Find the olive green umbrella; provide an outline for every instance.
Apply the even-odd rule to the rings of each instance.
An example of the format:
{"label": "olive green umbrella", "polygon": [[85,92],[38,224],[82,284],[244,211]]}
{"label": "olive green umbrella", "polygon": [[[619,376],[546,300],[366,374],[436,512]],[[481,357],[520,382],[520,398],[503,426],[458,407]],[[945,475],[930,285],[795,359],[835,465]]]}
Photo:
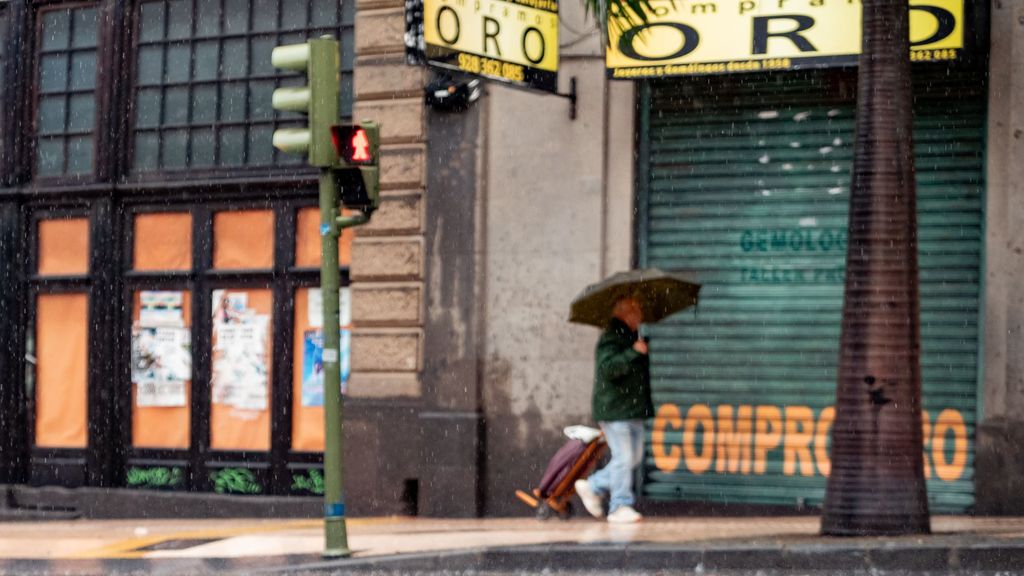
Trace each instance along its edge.
{"label": "olive green umbrella", "polygon": [[665,272],[656,268],[648,268],[617,273],[602,281],[591,285],[584,289],[572,302],[569,321],[604,328],[612,317],[614,306],[619,299],[632,296],[637,299],[643,309],[643,322],[654,323],[697,304],[700,286],[690,275]]}

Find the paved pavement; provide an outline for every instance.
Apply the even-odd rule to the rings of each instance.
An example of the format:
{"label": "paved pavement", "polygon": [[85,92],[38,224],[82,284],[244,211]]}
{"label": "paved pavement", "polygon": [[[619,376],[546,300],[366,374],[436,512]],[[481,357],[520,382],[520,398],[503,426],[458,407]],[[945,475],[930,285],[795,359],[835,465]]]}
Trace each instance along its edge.
{"label": "paved pavement", "polygon": [[710,573],[716,570],[825,570],[829,573],[848,571],[924,570],[933,573],[988,573],[992,570],[1024,574],[1024,518],[933,517],[933,535],[925,537],[833,539],[819,537],[817,517],[721,518],[649,518],[637,525],[617,526],[589,519],[540,522],[531,518],[446,520],[401,517],[349,519],[348,526],[353,559],[325,564],[322,559],[322,522],[315,520],[187,520],[22,522],[0,523],[0,574],[220,573],[286,572],[308,574],[343,573],[362,570],[409,571],[502,571],[525,574],[545,570],[654,570],[665,573]]}

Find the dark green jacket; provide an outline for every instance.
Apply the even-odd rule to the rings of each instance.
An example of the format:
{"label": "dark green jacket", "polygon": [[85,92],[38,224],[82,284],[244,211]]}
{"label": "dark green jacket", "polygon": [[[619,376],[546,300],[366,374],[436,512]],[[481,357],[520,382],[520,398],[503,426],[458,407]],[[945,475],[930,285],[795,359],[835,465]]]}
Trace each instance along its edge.
{"label": "dark green jacket", "polygon": [[638,337],[625,323],[614,318],[599,340],[596,351],[595,379],[592,405],[593,417],[597,422],[650,418],[654,413],[651,397],[648,356],[636,352],[632,347]]}

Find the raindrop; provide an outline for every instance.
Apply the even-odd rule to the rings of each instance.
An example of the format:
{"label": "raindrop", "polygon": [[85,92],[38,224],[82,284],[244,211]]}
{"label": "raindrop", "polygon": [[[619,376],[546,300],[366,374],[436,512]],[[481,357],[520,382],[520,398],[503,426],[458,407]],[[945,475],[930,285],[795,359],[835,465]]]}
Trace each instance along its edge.
{"label": "raindrop", "polygon": [[804,111],[794,115],[793,120],[797,122],[801,122],[806,120],[810,117],[811,113],[808,111]]}
{"label": "raindrop", "polygon": [[816,217],[807,217],[799,219],[799,227],[816,227],[818,223]]}
{"label": "raindrop", "polygon": [[831,109],[827,114],[828,117],[832,118],[838,116],[841,112],[840,110],[836,109]]}
{"label": "raindrop", "polygon": [[793,165],[788,163],[782,165],[782,169],[787,171],[793,169]]}
{"label": "raindrop", "polygon": [[836,173],[840,172],[841,171],[841,167],[837,165],[833,165],[830,169],[831,172]]}
{"label": "raindrop", "polygon": [[843,144],[843,140],[842,139],[837,137],[833,141],[833,145],[836,146],[840,146]]}
{"label": "raindrop", "polygon": [[759,163],[764,164],[768,164],[770,161],[770,156],[767,154],[765,154],[758,159]]}
{"label": "raindrop", "polygon": [[833,147],[829,146],[824,146],[820,148],[819,149],[819,153],[823,154],[823,155],[831,153],[834,149]]}
{"label": "raindrop", "polygon": [[844,190],[840,187],[833,187],[828,190],[829,195],[834,195],[841,194]]}
{"label": "raindrop", "polygon": [[779,111],[769,110],[771,111],[762,111],[758,113],[758,117],[763,120],[774,119],[779,117]]}
{"label": "raindrop", "polygon": [[799,142],[794,141],[789,144],[791,148],[799,148],[803,145]]}
{"label": "raindrop", "polygon": [[762,189],[764,190],[761,190],[761,195],[767,197],[771,195],[771,191],[766,189]]}
{"label": "raindrop", "polygon": [[759,140],[758,143],[759,146],[765,146],[766,142],[766,141],[762,139],[763,140]]}

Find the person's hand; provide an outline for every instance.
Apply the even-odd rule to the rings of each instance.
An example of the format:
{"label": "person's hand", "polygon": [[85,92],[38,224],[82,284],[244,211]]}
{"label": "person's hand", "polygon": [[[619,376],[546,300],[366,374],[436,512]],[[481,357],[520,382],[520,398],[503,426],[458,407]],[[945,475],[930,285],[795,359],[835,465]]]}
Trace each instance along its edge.
{"label": "person's hand", "polygon": [[649,351],[648,345],[645,341],[641,340],[637,340],[633,345],[633,349],[640,354],[647,355]]}

